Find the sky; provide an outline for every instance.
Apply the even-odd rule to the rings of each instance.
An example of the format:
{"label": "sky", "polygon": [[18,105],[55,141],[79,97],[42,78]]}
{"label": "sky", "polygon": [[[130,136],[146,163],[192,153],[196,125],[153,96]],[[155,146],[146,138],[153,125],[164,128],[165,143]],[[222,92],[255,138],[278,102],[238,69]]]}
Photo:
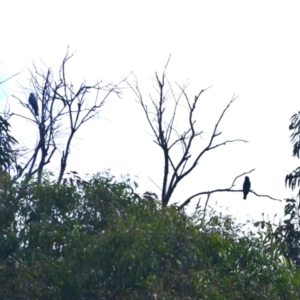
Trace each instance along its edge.
{"label": "sky", "polygon": [[[299,110],[300,55],[298,1],[129,1],[55,1],[17,1],[2,1],[0,15],[1,36],[0,45],[0,81],[20,71],[19,75],[0,87],[0,105],[7,100],[13,109],[20,113],[26,113],[11,95],[17,95],[26,100],[27,95],[20,95],[17,84],[28,86],[29,72],[33,63],[40,65],[41,61],[57,70],[69,46],[71,53],[77,51],[69,65],[69,81],[93,83],[101,78],[105,82],[118,82],[134,71],[146,101],[150,105],[149,94],[155,96],[154,81],[155,72],[161,74],[169,56],[171,57],[167,72],[169,83],[182,85],[189,81],[191,85],[187,91],[191,99],[202,89],[212,86],[201,96],[196,117],[198,129],[203,131],[201,139],[193,151],[194,155],[207,144],[216,122],[233,95],[238,96],[220,123],[221,136],[218,141],[229,139],[245,139],[248,143],[235,142],[214,150],[206,154],[193,172],[180,184],[172,200],[180,203],[196,192],[229,187],[237,175],[255,169],[250,175],[253,190],[259,194],[267,194],[278,199],[288,198],[295,194],[283,184],[285,176],[300,164],[293,156],[288,127],[290,117]],[[92,174],[109,168],[113,175],[129,174],[138,181],[140,194],[147,190],[160,193],[155,184],[161,185],[163,168],[162,154],[158,146],[153,143],[153,136],[134,94],[130,89],[124,89],[122,98],[110,97],[102,110],[99,118],[78,132],[67,169]],[[245,202],[239,193],[222,194],[213,194],[210,200],[210,206],[221,206],[236,218],[260,220],[262,212],[271,219],[275,214],[282,215],[284,204],[250,194]],[[12,122],[14,134],[23,145],[35,145],[36,129],[24,121],[15,118]],[[176,122],[176,130],[184,129],[184,106]],[[236,188],[242,188],[243,177],[236,182]],[[194,199],[188,207],[192,210],[198,200]]]}

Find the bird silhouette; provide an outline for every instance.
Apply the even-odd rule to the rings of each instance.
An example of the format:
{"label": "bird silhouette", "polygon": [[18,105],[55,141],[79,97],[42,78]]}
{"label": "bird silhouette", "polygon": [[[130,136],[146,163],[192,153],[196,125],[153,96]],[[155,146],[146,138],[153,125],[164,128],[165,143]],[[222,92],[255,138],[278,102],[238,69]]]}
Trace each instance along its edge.
{"label": "bird silhouette", "polygon": [[29,99],[29,103],[32,107],[36,116],[38,116],[38,103],[36,98],[33,93],[30,93]]}
{"label": "bird silhouette", "polygon": [[247,195],[249,192],[251,187],[251,183],[248,176],[246,176],[245,179],[243,186],[243,190],[244,198],[242,199],[246,200],[247,199]]}

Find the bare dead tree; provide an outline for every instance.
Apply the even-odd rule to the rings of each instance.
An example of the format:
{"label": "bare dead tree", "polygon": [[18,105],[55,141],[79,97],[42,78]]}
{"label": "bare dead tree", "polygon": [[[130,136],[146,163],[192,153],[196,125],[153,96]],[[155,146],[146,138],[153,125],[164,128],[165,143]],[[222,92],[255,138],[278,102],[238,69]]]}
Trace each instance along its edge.
{"label": "bare dead tree", "polygon": [[[166,70],[170,60],[170,56],[160,79],[156,72],[155,75],[156,89],[158,96],[155,100],[150,94],[151,105],[153,110],[149,109],[138,85],[137,79],[134,83],[127,82],[129,86],[134,92],[137,98],[137,102],[141,105],[145,114],[146,118],[155,137],[154,141],[161,149],[163,153],[164,162],[163,179],[161,191],[162,206],[166,206],[169,202],[173,194],[175,189],[184,178],[193,171],[205,153],[229,143],[240,142],[248,143],[242,139],[225,140],[217,143],[216,138],[222,134],[218,130],[222,119],[232,103],[236,100],[235,95],[224,109],[216,123],[206,146],[192,158],[192,147],[195,143],[196,138],[202,134],[202,131],[197,131],[195,127],[196,120],[195,115],[196,108],[200,97],[207,89],[202,89],[191,101],[186,92],[188,85],[180,86],[178,83],[179,93],[175,94],[171,84],[166,81]],[[188,112],[188,129],[180,133],[175,129],[175,122],[178,107],[182,98],[185,101]],[[198,193],[190,197],[180,206],[181,208],[188,203],[193,198],[204,194],[209,195],[214,192],[234,191],[230,188]],[[168,120],[166,116],[166,102],[170,99],[174,100],[173,109]],[[181,145],[182,149],[182,156],[175,162],[176,158],[172,153],[173,148],[177,145]]]}
{"label": "bare dead tree", "polygon": [[61,153],[60,168],[57,183],[61,182],[65,172],[73,138],[80,127],[89,120],[97,116],[108,97],[112,94],[120,95],[121,91],[118,84],[111,84],[104,85],[101,81],[89,86],[84,82],[80,84],[77,88],[67,79],[66,64],[74,56],[68,52],[63,59],[58,74],[58,79],[56,80],[52,69],[48,67],[46,73],[43,69],[39,70],[35,64],[30,72],[31,87],[24,90],[27,98],[31,92],[35,95],[40,107],[40,112],[37,116],[29,105],[27,101],[14,96],[20,103],[24,107],[32,112],[32,119],[19,114],[13,113],[12,114],[23,118],[35,124],[38,129],[38,139],[35,148],[19,174],[19,178],[23,174],[33,175],[37,173],[38,182],[41,182],[44,167],[49,164],[55,152],[59,149]]}

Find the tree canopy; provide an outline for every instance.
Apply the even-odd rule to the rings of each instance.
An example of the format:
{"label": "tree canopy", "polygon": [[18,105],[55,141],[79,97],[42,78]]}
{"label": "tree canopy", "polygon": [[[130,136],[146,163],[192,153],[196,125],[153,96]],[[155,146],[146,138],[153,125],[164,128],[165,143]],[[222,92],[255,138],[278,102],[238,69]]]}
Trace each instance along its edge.
{"label": "tree canopy", "polygon": [[119,181],[108,173],[101,173],[85,181],[78,180],[77,185],[68,180],[60,186],[46,181],[39,185],[32,183],[22,190],[22,198],[16,203],[21,185],[9,190],[2,189],[0,197],[1,201],[0,292],[1,299],[172,299],[298,299],[299,287],[297,279],[298,273],[287,265],[286,261],[267,250],[261,238],[251,231],[246,231],[229,216],[219,214],[211,210],[203,217],[203,210],[200,206],[191,217],[173,206],[161,208],[159,203],[138,197],[134,190],[136,184],[127,177]]}

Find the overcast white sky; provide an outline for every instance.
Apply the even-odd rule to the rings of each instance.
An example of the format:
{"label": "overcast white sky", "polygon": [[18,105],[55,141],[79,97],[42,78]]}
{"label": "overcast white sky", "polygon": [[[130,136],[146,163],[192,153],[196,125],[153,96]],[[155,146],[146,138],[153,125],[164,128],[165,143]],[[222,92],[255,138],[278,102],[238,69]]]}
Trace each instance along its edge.
{"label": "overcast white sky", "polygon": [[[2,1],[0,13],[1,38],[0,43],[0,80],[22,70],[20,75],[2,86],[0,100],[5,100],[7,95],[12,106],[21,114],[24,108],[14,104],[15,100],[9,96],[17,93],[16,80],[25,87],[28,83],[28,70],[34,61],[38,66],[41,59],[50,67],[58,67],[69,45],[71,52],[78,51],[70,63],[69,79],[78,82],[85,79],[90,84],[98,79],[117,82],[133,71],[141,84],[145,97],[150,93],[155,71],[161,72],[170,53],[172,57],[167,72],[170,81],[182,84],[191,79],[190,98],[201,89],[214,85],[203,96],[199,103],[197,122],[199,130],[204,130],[202,145],[206,145],[217,119],[234,94],[238,96],[220,125],[221,135],[218,141],[237,138],[248,140],[249,144],[235,143],[215,150],[204,156],[197,168],[179,187],[173,200],[180,202],[193,193],[212,189],[229,187],[235,176],[252,169],[257,169],[250,176],[253,190],[260,194],[266,194],[281,199],[292,196],[292,192],[284,186],[285,175],[300,165],[298,160],[291,158],[292,150],[288,128],[290,117],[299,110],[300,54],[299,29],[300,31],[299,1],[103,1]],[[162,176],[162,154],[154,143],[141,108],[136,102],[132,91],[126,90],[121,99],[111,98],[104,107],[99,120],[93,122],[79,133],[68,168],[83,173],[94,173],[110,167],[115,176],[128,173],[137,177],[141,192],[147,190],[159,192],[148,176],[160,185]],[[234,193],[227,194],[213,194],[210,204],[217,202],[235,216],[260,219],[262,211],[272,218],[275,213],[282,215],[282,205],[266,198],[258,198],[250,194],[247,201],[242,201],[242,195]],[[35,129],[23,130],[28,125],[14,121],[12,130],[21,142],[34,144]],[[240,189],[243,181],[243,177],[236,183]],[[183,121],[178,119],[176,123],[179,129]]]}

